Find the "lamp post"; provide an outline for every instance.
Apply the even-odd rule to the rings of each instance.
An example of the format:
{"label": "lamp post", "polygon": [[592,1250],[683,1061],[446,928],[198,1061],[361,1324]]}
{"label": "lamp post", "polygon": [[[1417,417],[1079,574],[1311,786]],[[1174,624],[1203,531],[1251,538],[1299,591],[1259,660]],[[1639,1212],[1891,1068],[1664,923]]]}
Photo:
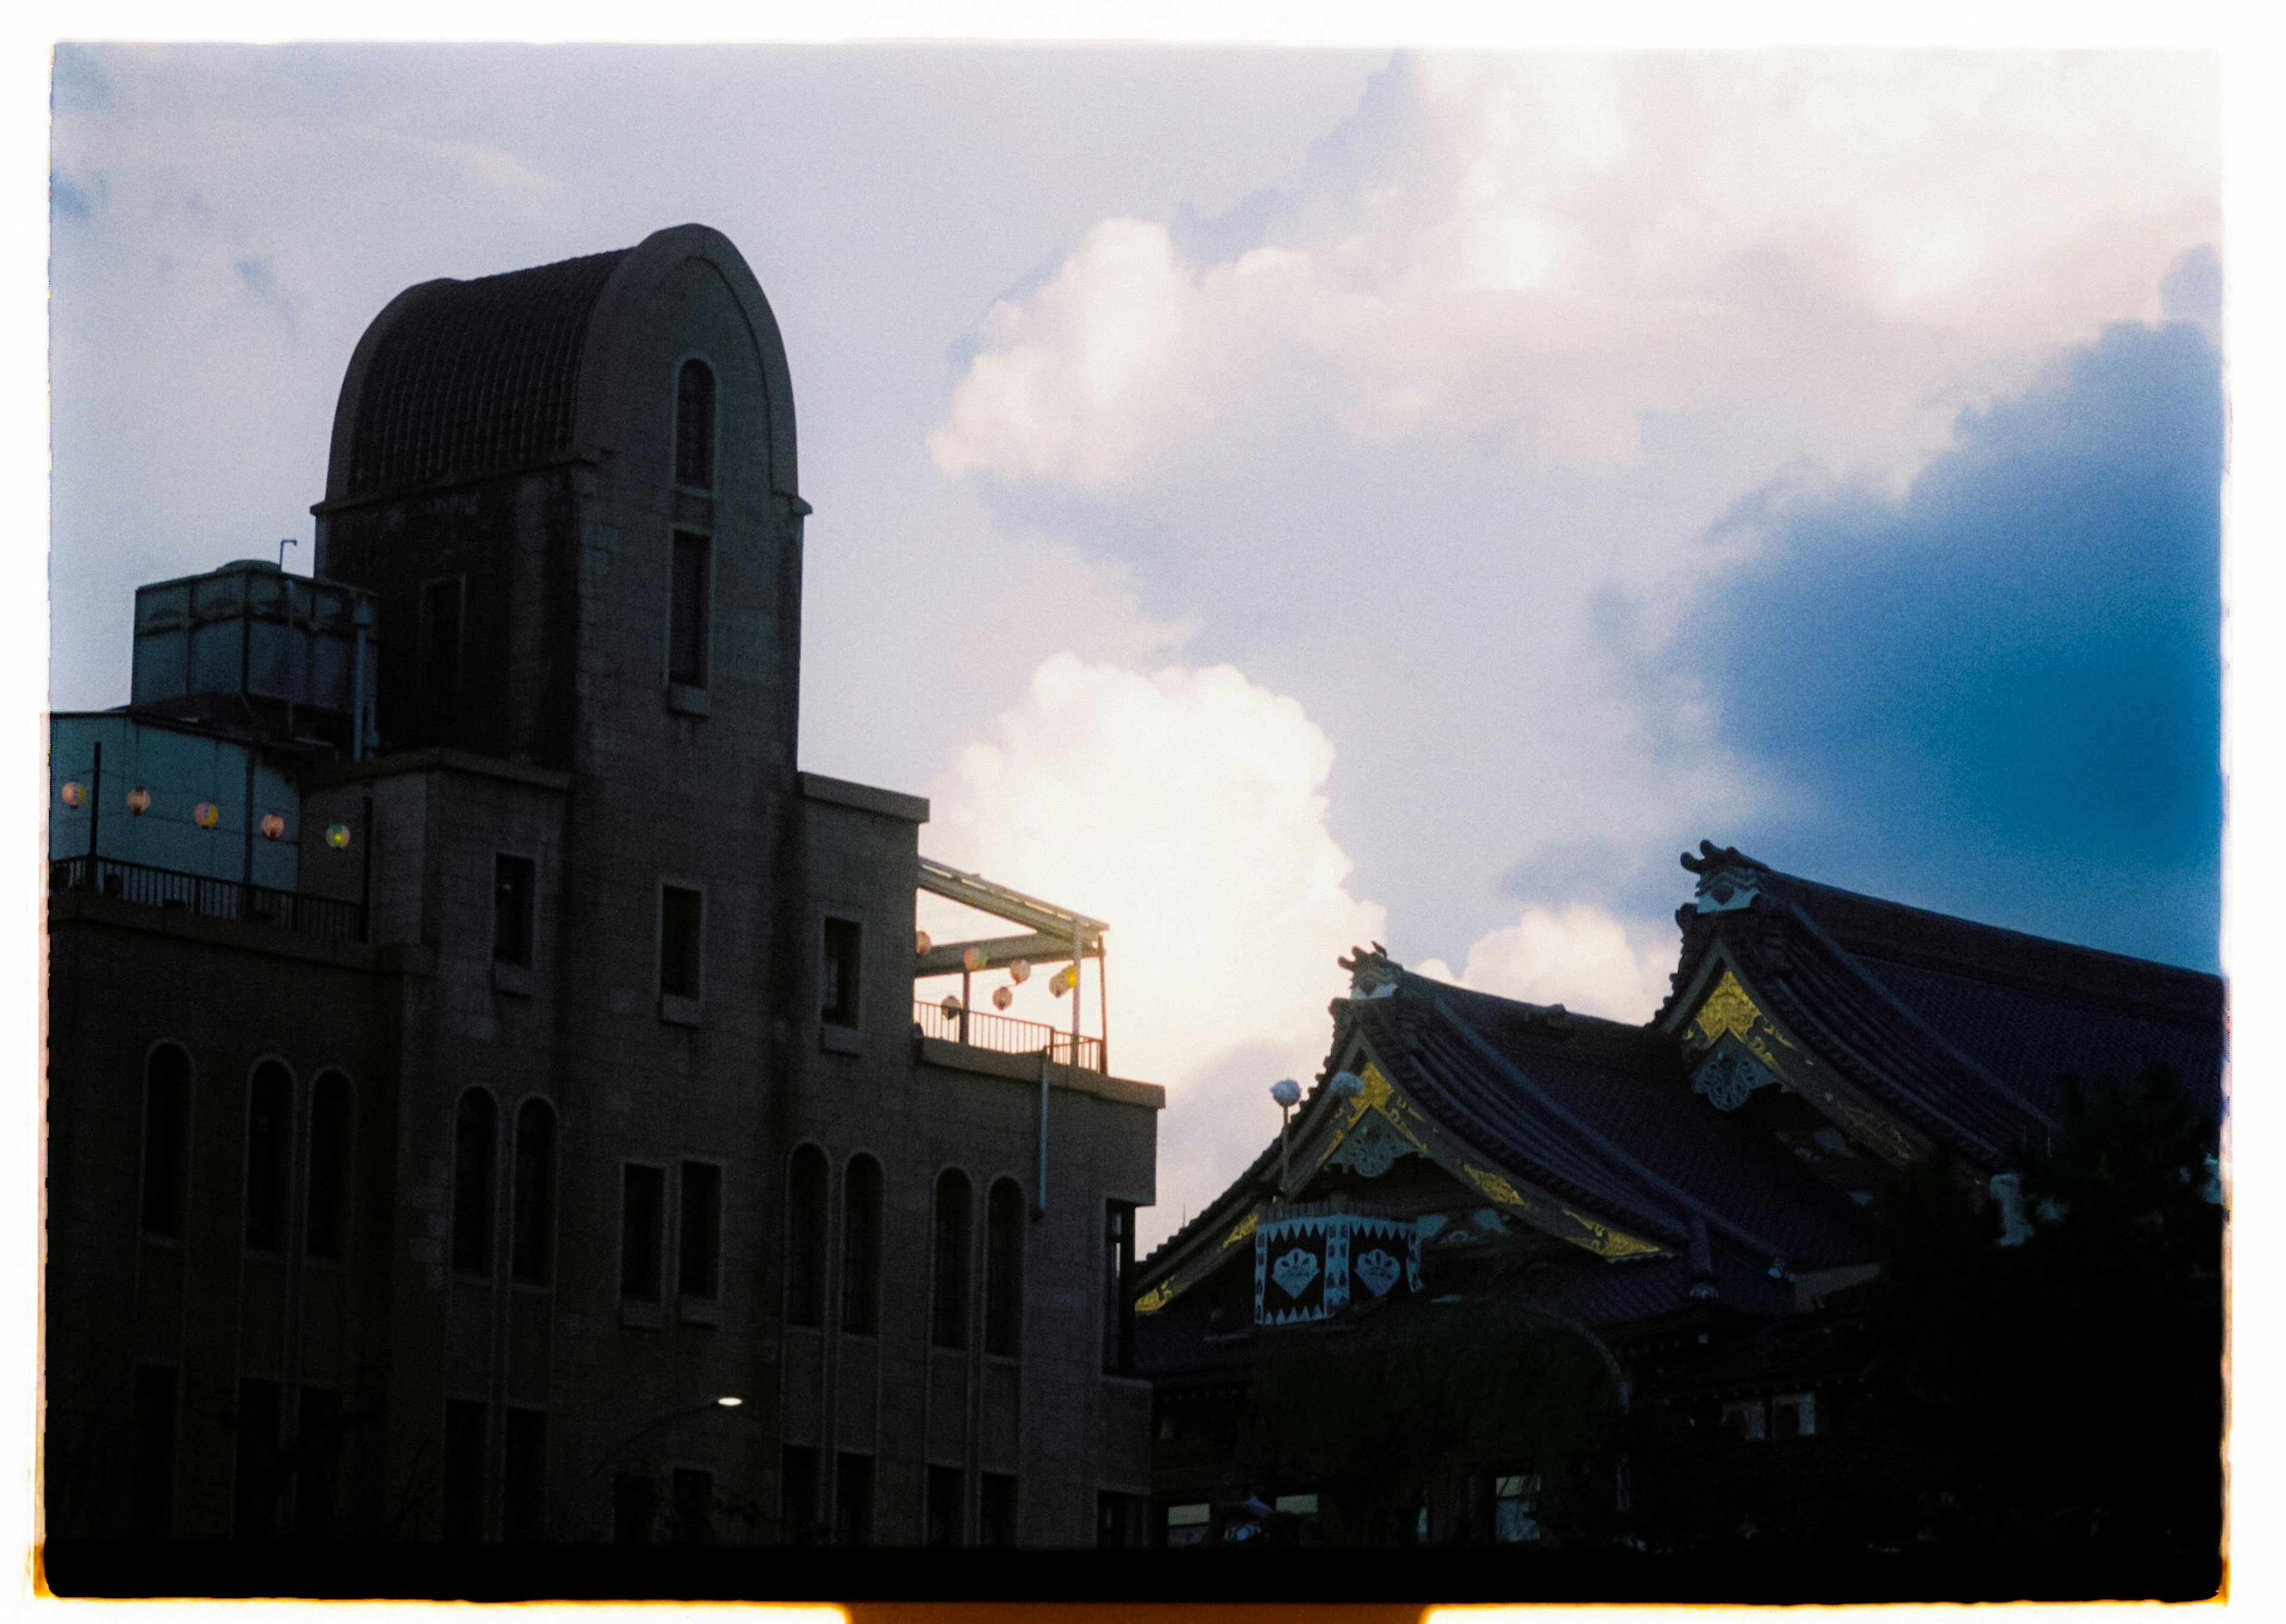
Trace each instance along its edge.
{"label": "lamp post", "polygon": [[616,1463],[628,1448],[654,1431],[679,1421],[713,1410],[734,1410],[743,1406],[743,1398],[734,1395],[722,1395],[706,1399],[654,1418],[607,1450],[599,1459],[590,1477],[590,1482]]}
{"label": "lamp post", "polygon": [[1269,1091],[1272,1098],[1281,1108],[1281,1195],[1282,1199],[1290,1180],[1290,1148],[1289,1135],[1291,1111],[1301,1097],[1298,1083],[1289,1077],[1275,1082]]}

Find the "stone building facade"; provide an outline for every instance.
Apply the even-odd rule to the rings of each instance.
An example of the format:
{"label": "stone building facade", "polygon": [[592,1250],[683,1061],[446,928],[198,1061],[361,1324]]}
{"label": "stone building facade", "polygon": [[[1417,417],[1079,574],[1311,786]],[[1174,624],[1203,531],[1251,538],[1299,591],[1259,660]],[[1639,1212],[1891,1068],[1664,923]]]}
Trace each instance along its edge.
{"label": "stone building facade", "polygon": [[[327,746],[246,708],[234,745],[292,778],[296,891],[182,890],[98,853],[58,864],[51,909],[45,1516],[52,1536],[1083,1545],[1131,1537],[1148,1487],[1148,1386],[1122,1372],[1134,1206],[1151,1202],[1157,1089],[1050,1054],[921,1037],[911,993],[921,799],[800,772],[796,762],[802,535],[791,382],[772,312],[735,246],[712,229],[683,225],[621,252],[403,293],[368,327],[344,378],[319,520],[315,574],[370,596],[377,673],[370,706]],[[128,786],[98,774],[84,792],[110,820]]]}

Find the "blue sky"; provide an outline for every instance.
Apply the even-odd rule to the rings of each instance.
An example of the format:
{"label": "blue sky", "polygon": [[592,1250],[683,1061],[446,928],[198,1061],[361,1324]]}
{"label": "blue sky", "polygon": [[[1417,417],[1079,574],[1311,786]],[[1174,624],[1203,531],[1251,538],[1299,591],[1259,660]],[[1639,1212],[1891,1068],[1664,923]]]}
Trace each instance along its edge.
{"label": "blue sky", "polygon": [[1275,1123],[1262,1088],[1320,1060],[1338,952],[1367,938],[1474,985],[1640,1019],[1673,968],[1680,850],[1711,837],[1794,872],[2021,927],[2211,968],[2217,905],[2218,67],[2198,53],[1439,55],[1217,49],[64,47],[56,53],[51,252],[53,699],[63,707],[123,700],[133,585],[308,540],[340,374],[364,324],[402,287],[615,248],[685,219],[723,228],[754,265],[788,342],[808,501],[802,764],[934,797],[923,849],[1110,919],[1122,1068],[1168,1084],[1164,1217],[1212,1192]]}

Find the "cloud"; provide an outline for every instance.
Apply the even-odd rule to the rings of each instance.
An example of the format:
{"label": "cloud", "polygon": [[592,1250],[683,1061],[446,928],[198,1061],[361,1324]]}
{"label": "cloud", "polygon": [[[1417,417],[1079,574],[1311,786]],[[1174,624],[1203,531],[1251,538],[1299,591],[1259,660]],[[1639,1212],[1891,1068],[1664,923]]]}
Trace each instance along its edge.
{"label": "cloud", "polygon": [[1642,454],[1644,416],[1735,401],[1778,403],[1805,424],[1805,448],[1845,466],[1868,461],[1908,472],[1964,405],[2021,378],[2023,357],[2090,336],[2105,320],[2156,314],[2152,289],[2178,253],[2214,234],[2218,140],[2212,65],[2161,55],[1915,53],[1636,55],[1401,59],[1375,80],[1357,114],[1317,147],[1303,185],[1274,207],[1255,198],[1220,222],[1106,219],[1087,231],[1054,276],[996,305],[930,446],[942,469],[1110,491],[1145,477],[1304,395],[1366,443],[1451,429],[1585,469],[1624,465]]}
{"label": "cloud", "polygon": [[[1349,892],[1350,861],[1329,833],[1324,785],[1334,763],[1334,746],[1296,701],[1254,684],[1233,666],[1169,667],[1148,674],[1059,655],[1039,666],[1022,701],[1000,717],[989,739],[969,746],[937,793],[925,847],[934,856],[1108,921],[1111,1059],[1115,1071],[1168,1086],[1167,1143],[1186,1147],[1160,1163],[1162,1230],[1211,1196],[1258,1150],[1276,1123],[1264,1090],[1280,1076],[1314,1074],[1331,1037],[1327,1003],[1347,990],[1337,957],[1386,931],[1383,909]],[[1070,1005],[1048,997],[1043,975],[1021,989],[1013,1015],[1061,1022]],[[976,984],[976,1007],[986,1009],[994,975]]]}
{"label": "cloud", "polygon": [[1421,974],[1476,990],[1537,1004],[1559,1004],[1578,1012],[1637,1025],[1648,1020],[1667,995],[1679,949],[1673,932],[1638,925],[1633,930],[1612,914],[1591,904],[1576,903],[1560,910],[1528,907],[1517,923],[1490,932],[1470,946],[1461,974],[1433,958],[1412,967]]}
{"label": "cloud", "polygon": [[2122,951],[2211,968],[2217,960],[2221,818],[2219,502],[2225,428],[2219,359],[2196,324],[2120,324],[2060,359],[2031,390],[1959,419],[1951,447],[1929,463],[1902,498],[1849,490],[1778,502],[1749,525],[1761,556],[1735,564],[1674,651],[1677,665],[1700,674],[1729,737],[1785,791],[1726,839],[1837,883]]}

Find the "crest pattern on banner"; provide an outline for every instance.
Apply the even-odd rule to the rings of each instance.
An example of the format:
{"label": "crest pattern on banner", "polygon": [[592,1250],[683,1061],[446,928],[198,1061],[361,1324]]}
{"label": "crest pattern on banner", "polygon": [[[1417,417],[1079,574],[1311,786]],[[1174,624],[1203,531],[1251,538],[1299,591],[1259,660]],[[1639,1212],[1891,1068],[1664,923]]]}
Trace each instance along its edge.
{"label": "crest pattern on banner", "polygon": [[1392,1293],[1401,1279],[1411,1292],[1420,1292],[1420,1231],[1415,1223],[1348,1213],[1325,1213],[1262,1221],[1255,1230],[1255,1323],[1273,1326],[1325,1320],[1357,1300],[1376,1301]]}

